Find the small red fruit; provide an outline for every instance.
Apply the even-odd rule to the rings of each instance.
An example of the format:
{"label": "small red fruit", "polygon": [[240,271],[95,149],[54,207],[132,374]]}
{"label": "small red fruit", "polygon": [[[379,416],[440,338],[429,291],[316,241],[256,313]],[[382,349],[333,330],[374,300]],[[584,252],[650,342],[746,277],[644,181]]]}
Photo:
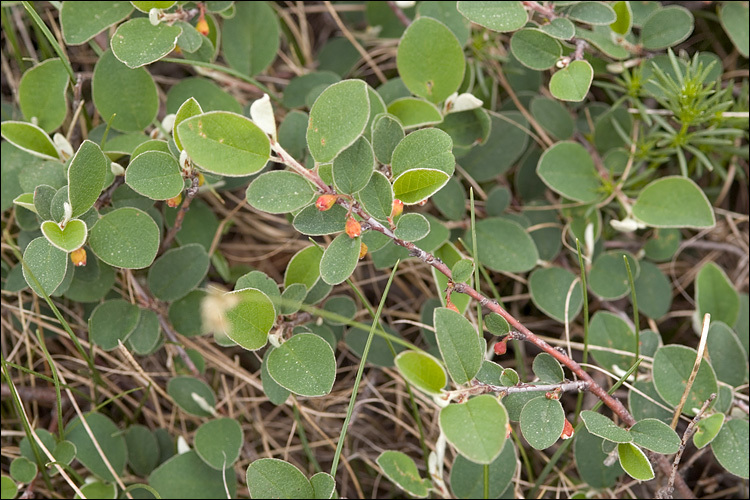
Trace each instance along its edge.
{"label": "small red fruit", "polygon": [[321,211],[326,211],[330,209],[336,203],[337,195],[325,194],[320,196],[317,200],[315,204],[317,208]]}
{"label": "small red fruit", "polygon": [[561,434],[560,438],[564,440],[568,439],[572,437],[574,433],[574,429],[571,423],[566,418],[564,424],[564,428]]}
{"label": "small red fruit", "polygon": [[398,199],[394,199],[392,206],[391,218],[394,218],[398,216],[403,212],[404,206],[403,202],[402,201]]}
{"label": "small red fruit", "polygon": [[167,200],[166,199],[167,206],[171,207],[169,208],[174,208],[178,206],[181,202],[182,201],[182,197],[181,193],[176,196]]}
{"label": "small red fruit", "polygon": [[367,245],[365,243],[361,242],[359,257],[359,259],[360,259],[364,258],[367,253],[368,249]]}
{"label": "small red fruit", "polygon": [[507,351],[507,340],[501,340],[494,345],[494,351],[496,355],[504,355]]}
{"label": "small red fruit", "polygon": [[460,313],[459,309],[457,307],[454,303],[450,302],[448,302],[445,306],[455,312]]}
{"label": "small red fruit", "polygon": [[346,234],[351,238],[355,238],[361,236],[361,224],[353,218],[351,217],[346,220],[345,230]]}
{"label": "small red fruit", "polygon": [[70,258],[72,262],[76,267],[85,266],[87,262],[87,255],[86,251],[82,246],[80,248],[70,253]]}

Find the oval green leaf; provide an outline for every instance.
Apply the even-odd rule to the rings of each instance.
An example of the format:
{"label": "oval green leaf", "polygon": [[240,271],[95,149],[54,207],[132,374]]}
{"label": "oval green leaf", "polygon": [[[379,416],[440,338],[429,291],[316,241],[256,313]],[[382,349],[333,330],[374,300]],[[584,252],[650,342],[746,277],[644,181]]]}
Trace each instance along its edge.
{"label": "oval green leaf", "polygon": [[[500,272],[525,272],[536,266],[539,257],[537,249],[532,239],[526,231],[516,222],[500,218],[487,218],[476,223],[477,245],[478,260],[488,268]],[[471,231],[466,231],[465,238],[470,249],[472,245],[472,238]]]}
{"label": "oval green leaf", "polygon": [[39,127],[49,133],[58,128],[64,121],[67,114],[67,100],[66,93],[69,80],[69,76],[62,61],[56,58],[45,60],[33,68],[26,71],[22,77],[18,87],[18,101],[25,119],[30,122],[34,121]]}
{"label": "oval green leaf", "polygon": [[537,173],[544,183],[551,189],[567,198],[585,203],[592,203],[598,200],[603,196],[601,180],[597,172],[593,161],[590,155],[583,146],[576,142],[564,141],[556,144],[544,152],[540,158],[537,167]]}
{"label": "oval green leaf", "polygon": [[170,249],[157,259],[149,269],[147,282],[150,290],[156,298],[169,302],[182,298],[199,285],[207,273],[209,266],[209,257],[201,244],[193,243],[177,248]]}
{"label": "oval green leaf", "polygon": [[560,322],[571,321],[580,313],[583,303],[583,299],[580,282],[573,273],[565,269],[556,267],[540,268],[533,271],[529,279],[529,290],[533,304],[548,316]]}
{"label": "oval green leaf", "polygon": [[304,333],[295,335],[272,352],[268,359],[268,371],[271,376],[278,384],[296,394],[310,397],[327,395],[332,389],[336,374],[336,362],[332,348],[323,338],[317,335]]}
{"label": "oval green leaf", "polygon": [[669,6],[657,10],[647,18],[641,30],[641,43],[646,50],[658,50],[673,46],[683,41],[692,33],[693,29],[694,19],[692,13],[684,7],[680,6]]}
{"label": "oval green leaf", "polygon": [[240,346],[248,350],[258,350],[266,344],[268,333],[273,326],[275,319],[275,310],[273,304],[266,294],[257,289],[251,288],[237,290],[229,293],[229,300],[237,303],[225,313],[227,322],[226,335]]}
{"label": "oval green leaf", "polygon": [[[680,402],[697,356],[697,352],[689,347],[681,345],[669,345],[659,348],[654,356],[653,367],[653,382],[658,393],[668,404],[675,406]],[[714,372],[710,364],[705,360],[701,360],[699,368],[682,411],[686,415],[693,416],[711,394],[717,392],[718,388]]]}
{"label": "oval green leaf", "polygon": [[282,460],[270,458],[262,458],[251,463],[248,467],[246,473],[246,480],[251,498],[271,498],[304,499],[314,498],[313,488],[308,480],[300,470],[288,462]]}
{"label": "oval green leaf", "polygon": [[178,125],[178,132],[184,149],[195,163],[208,172],[230,177],[246,176],[260,171],[266,164],[270,156],[270,142],[268,136],[253,122],[241,115],[224,111],[213,111],[189,118]]}
{"label": "oval green leaf", "polygon": [[722,466],[731,473],[744,479],[748,479],[749,473],[749,463],[747,450],[749,445],[749,429],[747,420],[733,419],[725,423],[721,430],[712,443],[711,446],[714,455]]}
{"label": "oval green leaf", "polygon": [[76,219],[71,219],[62,230],[57,223],[50,221],[46,221],[42,223],[41,228],[42,232],[49,242],[57,248],[67,253],[71,252],[78,249],[85,243],[87,235],[87,226],[82,220]]}
{"label": "oval green leaf", "polygon": [[511,39],[510,45],[511,51],[515,57],[520,63],[529,68],[535,70],[544,70],[553,66],[562,55],[562,48],[559,42],[545,33],[536,29],[523,29],[514,33]]}
{"label": "oval green leaf", "polygon": [[433,321],[439,349],[451,377],[456,384],[464,384],[473,379],[481,367],[483,356],[483,350],[477,332],[468,320],[460,314],[447,308],[440,307],[435,309],[433,315]]}
{"label": "oval green leaf", "polygon": [[521,1],[495,2],[497,1],[459,1],[457,4],[458,11],[471,21],[484,27],[494,31],[504,32],[517,30],[523,27],[528,21],[528,15]]}
{"label": "oval green leaf", "polygon": [[520,426],[523,436],[532,447],[539,450],[545,449],[553,445],[560,437],[564,427],[565,421],[565,413],[559,400],[542,397],[538,397],[526,402],[520,415]]}
{"label": "oval green leaf", "polygon": [[447,383],[447,375],[441,363],[435,358],[429,354],[423,352],[413,351],[404,351],[395,358],[395,363],[404,378],[411,384],[428,394],[435,395],[440,393]]}
{"label": "oval green leaf", "polygon": [[104,302],[95,308],[89,320],[89,333],[91,341],[105,351],[109,351],[117,348],[120,341],[124,343],[137,326],[141,312],[137,306],[121,299],[117,299]]}
{"label": "oval green leaf", "polygon": [[53,142],[43,129],[33,124],[24,122],[7,120],[2,122],[0,129],[2,137],[15,146],[20,149],[35,156],[48,160],[59,160],[59,154]]}
{"label": "oval green leaf", "polygon": [[437,124],[443,121],[443,117],[439,110],[435,105],[428,101],[420,98],[412,97],[403,97],[393,101],[389,104],[387,109],[388,113],[396,117],[400,122],[404,129],[410,129],[430,125]]}
{"label": "oval green leaf", "polygon": [[325,250],[320,262],[320,275],[324,282],[330,285],[335,285],[343,282],[353,273],[358,261],[361,243],[361,237],[351,238],[345,233],[342,233],[335,238]]}
{"label": "oval green leaf", "polygon": [[291,212],[300,208],[311,202],[315,192],[309,182],[299,174],[289,171],[275,171],[262,174],[255,179],[246,190],[247,202],[255,208],[269,213],[276,214]]}
{"label": "oval green leaf", "polygon": [[633,441],[633,438],[627,430],[619,427],[611,420],[605,416],[593,411],[585,410],[580,413],[588,432],[609,441],[620,443],[628,443]]}
{"label": "oval green leaf", "polygon": [[619,462],[623,470],[632,477],[640,481],[649,481],[655,477],[653,469],[648,459],[642,450],[631,443],[619,443],[617,447]]}
{"label": "oval green leaf", "polygon": [[231,467],[238,460],[243,442],[243,431],[237,420],[230,418],[221,418],[204,423],[197,429],[194,440],[195,451],[204,462],[212,468],[218,470],[223,470]]}
{"label": "oval green leaf", "polygon": [[216,400],[213,390],[202,380],[198,378],[187,376],[179,376],[171,378],[167,384],[167,393],[182,410],[189,414],[201,417],[208,417],[215,416],[215,410]]}
{"label": "oval green leaf", "polygon": [[380,454],[376,460],[381,469],[388,479],[412,496],[419,498],[426,498],[430,490],[429,482],[421,478],[414,460],[404,453],[392,450],[388,450]]}
{"label": "oval green leaf", "polygon": [[368,140],[364,137],[359,137],[352,145],[345,149],[334,159],[332,169],[333,180],[338,192],[351,195],[361,190],[367,185],[375,167],[375,158],[373,150]]}
{"label": "oval green leaf", "polygon": [[638,421],[635,425],[631,427],[629,431],[633,439],[633,443],[639,446],[654,452],[662,454],[670,454],[677,453],[681,444],[681,440],[677,433],[667,424],[655,418],[649,418]]}
{"label": "oval green leaf", "polygon": [[671,176],[655,180],[642,189],[632,209],[633,215],[642,222],[652,227],[671,228],[709,228],[715,226],[715,217],[710,203],[705,194],[695,182],[690,179],[679,176]]}
{"label": "oval green leaf", "polygon": [[[54,292],[64,279],[69,261],[65,252],[55,247],[45,237],[40,237],[31,241],[27,246],[24,252],[23,257],[25,264],[22,269],[24,278],[29,285],[39,296],[50,295]],[[31,279],[32,274],[35,279]]]}
{"label": "oval green leaf", "polygon": [[493,462],[501,452],[506,441],[505,430],[508,419],[507,410],[491,395],[480,395],[462,404],[451,404],[440,411],[439,421],[441,429],[450,443],[455,446],[459,453],[474,463],[489,464]]}
{"label": "oval green leaf", "polygon": [[134,18],[120,25],[112,37],[110,42],[112,51],[116,58],[130,68],[137,68],[157,61],[164,57],[174,50],[177,44],[177,40],[182,33],[182,28],[165,23],[159,23],[153,26],[148,18]]}
{"label": "oval green leaf", "polygon": [[105,455],[113,472],[119,476],[123,473],[127,458],[126,442],[122,432],[108,417],[98,413],[88,413],[83,416],[96,441],[95,445],[87,430],[82,424],[79,417],[75,417],[65,428],[65,439],[74,444],[76,449],[76,459],[80,462],[92,473],[108,481],[115,481],[113,474],[102,458],[100,452]]}
{"label": "oval green leaf", "polygon": [[224,20],[222,33],[222,52],[228,64],[236,70],[248,76],[253,76],[264,71],[274,60],[280,45],[280,28],[277,15],[267,2],[234,2],[235,15],[231,18]]}
{"label": "oval green leaf", "polygon": [[133,158],[126,171],[125,178],[126,183],[136,192],[153,200],[166,200],[181,194],[185,184],[177,160],[170,154],[157,151],[147,151]]}
{"label": "oval green leaf", "polygon": [[96,256],[106,263],[112,266],[130,269],[139,269],[147,267],[152,263],[157,253],[159,245],[159,228],[152,218],[145,212],[136,208],[124,207],[112,211],[100,218],[90,231],[89,245]]}
{"label": "oval green leaf", "polygon": [[565,68],[556,72],[550,80],[549,89],[552,95],[557,98],[564,101],[580,102],[585,98],[588,93],[593,77],[593,69],[590,63],[584,60],[578,60],[572,62]]}

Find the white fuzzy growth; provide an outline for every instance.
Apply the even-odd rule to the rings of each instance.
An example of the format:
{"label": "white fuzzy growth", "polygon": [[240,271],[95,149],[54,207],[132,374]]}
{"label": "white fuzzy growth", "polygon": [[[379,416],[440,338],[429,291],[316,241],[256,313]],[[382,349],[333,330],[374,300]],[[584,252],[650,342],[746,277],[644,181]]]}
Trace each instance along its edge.
{"label": "white fuzzy growth", "polygon": [[396,1],[395,3],[399,8],[406,9],[410,8],[415,6],[416,2],[417,1]]}
{"label": "white fuzzy growth", "polygon": [[174,126],[174,125],[176,118],[176,114],[172,113],[165,116],[161,123],[163,128],[167,132],[171,132]]}
{"label": "white fuzzy growth", "polygon": [[627,217],[621,221],[612,219],[610,223],[613,228],[619,232],[628,233],[636,231],[636,230],[645,228],[646,226],[641,223],[630,217]]}
{"label": "white fuzzy growth", "polygon": [[183,454],[187,452],[191,451],[190,446],[182,435],[179,435],[177,441],[177,453],[179,454]]}
{"label": "white fuzzy growth", "polygon": [[156,26],[161,23],[160,22],[160,9],[156,8],[152,8],[149,12],[149,19],[150,23],[154,26]]}
{"label": "white fuzzy growth", "polygon": [[265,93],[263,97],[253,102],[250,108],[250,114],[253,121],[258,127],[275,141],[276,141],[276,127],[273,109],[268,94]]}
{"label": "white fuzzy growth", "polygon": [[113,175],[117,176],[122,175],[124,175],[125,171],[124,167],[123,167],[119,164],[115,162],[111,162],[110,164],[110,168]]}
{"label": "white fuzzy growth", "polygon": [[70,203],[68,202],[64,202],[64,216],[63,221],[59,224],[62,229],[72,217],[72,207]]}
{"label": "white fuzzy growth", "polygon": [[192,392],[191,397],[196,404],[203,410],[215,416],[217,415],[215,408],[213,406],[209,405],[205,398],[194,392]]}

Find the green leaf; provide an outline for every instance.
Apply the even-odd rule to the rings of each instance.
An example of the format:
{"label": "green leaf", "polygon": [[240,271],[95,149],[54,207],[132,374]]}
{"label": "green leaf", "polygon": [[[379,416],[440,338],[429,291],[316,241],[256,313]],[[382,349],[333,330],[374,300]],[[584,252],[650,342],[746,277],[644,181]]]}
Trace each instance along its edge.
{"label": "green leaf", "polygon": [[490,113],[491,125],[491,134],[484,144],[472,147],[469,152],[458,160],[459,164],[478,182],[483,182],[491,180],[510,169],[522,155],[526,149],[529,141],[527,130],[529,126],[528,121],[518,111],[499,113]]}
{"label": "green leaf", "polygon": [[[574,320],[580,312],[583,304],[583,299],[580,282],[574,274],[566,269],[555,267],[540,268],[533,271],[529,278],[529,291],[533,304],[548,316],[560,322],[566,322],[566,310],[568,322]],[[576,283],[571,290],[574,280]]]}
{"label": "green leaf", "polygon": [[284,315],[288,315],[296,313],[299,310],[301,305],[307,294],[307,288],[305,285],[298,283],[293,283],[282,292],[279,306],[280,314]]}
{"label": "green leaf", "polygon": [[711,205],[706,196],[697,184],[690,179],[679,176],[671,176],[658,179],[650,183],[642,189],[632,209],[633,215],[642,222],[652,227],[671,228],[709,228],[715,226],[715,218]]}
{"label": "green leaf", "polygon": [[100,218],[90,231],[89,245],[96,256],[106,263],[112,266],[130,269],[139,269],[147,267],[152,263],[157,253],[159,245],[159,228],[152,218],[145,212],[136,208],[124,207],[112,211]]}
{"label": "green leaf", "polygon": [[116,58],[130,68],[137,68],[159,60],[167,55],[175,49],[178,39],[182,33],[182,28],[164,23],[152,25],[148,18],[134,18],[120,25],[112,37],[111,42],[111,49]]}
{"label": "green leaf", "polygon": [[342,79],[337,74],[330,71],[318,71],[294,77],[290,80],[288,85],[284,88],[283,103],[286,108],[296,108],[305,106],[307,96],[315,88],[325,85],[326,88],[331,85],[340,81]]}
{"label": "green leaf", "polygon": [[233,341],[245,349],[253,351],[261,348],[266,344],[268,333],[273,326],[275,319],[275,309],[269,297],[260,290],[252,288],[246,288],[227,293],[233,305],[225,314],[227,322],[225,333]]}
{"label": "green leaf", "polygon": [[571,19],[591,25],[608,25],[616,21],[617,15],[611,7],[603,2],[595,1],[586,1],[582,2],[576,2],[569,11],[567,16]]}
{"label": "green leaf", "polygon": [[125,181],[135,192],[154,200],[165,200],[175,197],[181,193],[185,184],[177,160],[170,154],[158,151],[147,151],[133,158],[126,171]]}
{"label": "green leaf", "polygon": [[654,452],[662,454],[670,454],[677,453],[681,444],[681,440],[677,433],[668,425],[657,419],[649,418],[641,420],[631,427],[629,431],[633,439],[633,443],[639,446]]}
{"label": "green leaf", "polygon": [[6,475],[2,475],[2,479],[1,486],[0,490],[3,498],[11,499],[15,497],[18,491],[18,487],[15,482],[11,477]]}
{"label": "green leaf", "polygon": [[81,145],[73,158],[68,170],[68,195],[72,210],[72,217],[77,217],[87,212],[95,203],[102,191],[109,168],[109,161],[96,143],[86,140]]}
{"label": "green leaf", "polygon": [[361,190],[367,185],[375,167],[375,158],[373,150],[368,140],[364,137],[359,137],[352,145],[340,152],[333,162],[332,172],[334,183],[339,193],[342,193],[351,195]]}
{"label": "green leaf", "polygon": [[209,257],[205,250],[200,244],[193,243],[177,248],[170,249],[157,259],[149,269],[148,276],[148,286],[155,297],[166,302],[170,302],[182,298],[201,283],[209,268]]}
{"label": "green leaf", "polygon": [[484,27],[494,31],[504,32],[517,30],[523,27],[528,21],[528,15],[521,1],[496,2],[492,1],[459,1],[457,5],[458,11],[460,12],[471,21]]}
{"label": "green leaf", "polygon": [[392,450],[388,450],[380,454],[376,460],[378,465],[389,480],[411,495],[418,498],[426,498],[430,490],[429,482],[423,479],[420,475],[414,460],[404,453]]}
{"label": "green leaf", "polygon": [[336,233],[344,231],[347,211],[343,206],[337,204],[327,211],[320,211],[313,203],[299,211],[294,217],[293,224],[296,230],[303,234],[313,236],[318,236]]}
{"label": "green leaf", "polygon": [[110,351],[118,347],[118,341],[125,342],[130,334],[134,331],[138,323],[141,313],[139,308],[127,301],[119,299],[105,301],[95,308],[88,322],[90,339],[95,344],[105,351]]}
{"label": "green leaf", "polygon": [[[183,121],[191,117],[199,115],[203,113],[203,111],[200,105],[194,97],[189,97],[179,108],[176,113],[175,120],[172,131],[174,140],[177,147],[181,150],[183,149],[182,144],[179,138],[179,134],[177,130],[178,125]],[[134,151],[133,157],[137,156]]]}
{"label": "green leaf", "polygon": [[310,203],[315,193],[310,183],[303,177],[296,173],[288,171],[274,171],[264,173],[257,177],[246,190],[247,201],[250,205],[259,210],[274,214],[292,212]]}
{"label": "green leaf", "polygon": [[429,354],[423,352],[413,351],[404,351],[395,357],[395,363],[401,374],[409,383],[428,394],[433,395],[441,394],[442,389],[447,385],[447,376],[445,370],[440,362],[435,358]]}
{"label": "green leaf", "polygon": [[21,150],[41,158],[48,160],[59,160],[59,154],[53,142],[43,129],[33,124],[24,122],[7,120],[9,121],[3,121],[0,127],[2,137]]}
{"label": "green leaf", "polygon": [[460,314],[447,308],[440,307],[434,310],[433,321],[439,349],[451,377],[456,384],[464,384],[473,379],[481,367],[483,356],[483,352],[477,332],[468,320]]}
{"label": "green leaf", "polygon": [[82,1],[63,4],[60,10],[60,21],[63,38],[68,45],[81,45],[108,27],[113,25],[126,18],[133,10],[132,2],[122,1],[105,2],[91,1]]}
{"label": "green leaf", "polygon": [[436,169],[452,175],[454,167],[454,158],[452,152],[452,140],[448,134],[438,129],[423,129],[407,135],[398,145],[393,152],[392,163],[392,171],[395,178],[408,170],[419,169]]}
{"label": "green leaf", "polygon": [[591,157],[584,147],[576,142],[566,141],[557,143],[542,154],[537,167],[537,173],[544,183],[551,189],[567,198],[585,203],[592,203],[603,197],[602,184]]}
{"label": "green leaf", "polygon": [[398,144],[405,136],[404,130],[401,124],[395,116],[384,114],[373,120],[372,133],[373,140],[372,145],[375,156],[380,163],[385,164],[390,164],[391,162],[393,151]]}
{"label": "green leaf", "polygon": [[589,341],[592,346],[597,346],[605,348],[592,350],[592,355],[598,364],[609,370],[616,366],[623,370],[627,370],[634,361],[634,356],[630,356],[608,352],[609,349],[630,352],[635,352],[635,335],[628,324],[620,317],[606,311],[598,311],[591,320]]}
{"label": "green leaf", "polygon": [[511,51],[518,61],[525,66],[534,70],[544,70],[553,67],[562,54],[562,48],[559,42],[542,31],[535,29],[523,29],[514,33],[511,39],[510,45]]}
{"label": "green leaf", "polygon": [[693,436],[693,444],[699,449],[701,449],[712,442],[718,434],[724,423],[726,415],[722,413],[716,413],[698,421],[696,425],[696,430]]}
{"label": "green leaf", "polygon": [[[22,268],[24,278],[29,285],[39,296],[43,296],[43,292],[50,296],[57,289],[64,279],[69,261],[65,252],[55,247],[44,237],[38,237],[30,242],[24,251],[23,258],[26,265]],[[35,277],[39,285],[30,277],[29,272]]]}
{"label": "green leaf", "polygon": [[541,382],[553,384],[556,383],[560,383],[564,381],[564,373],[562,367],[558,361],[548,353],[539,353],[534,359],[532,369],[535,375],[539,378]]}
{"label": "green leaf", "polygon": [[610,27],[615,34],[625,35],[629,32],[633,24],[630,3],[629,1],[617,1],[612,6],[612,8],[615,12],[617,16],[617,20],[610,24]]}
{"label": "green leaf", "polygon": [[587,94],[593,78],[593,69],[590,63],[584,60],[577,60],[572,62],[565,68],[556,72],[550,80],[549,89],[552,95],[560,100],[578,102],[583,101]]}
{"label": "green leaf", "polygon": [[440,411],[439,422],[448,442],[455,446],[459,453],[473,462],[481,464],[491,464],[500,454],[506,441],[505,430],[508,419],[507,410],[491,395],[479,395],[462,404],[451,404]]}
{"label": "green leaf", "polygon": [[268,359],[268,371],[271,376],[278,384],[296,394],[309,397],[322,396],[331,392],[336,374],[336,362],[332,348],[323,338],[314,334],[304,333],[294,335],[271,353]]}
{"label": "green leaf", "polygon": [[335,480],[330,474],[323,472],[318,472],[309,479],[314,491],[314,498],[317,499],[325,500],[333,498],[335,491]]}
{"label": "green leaf", "polygon": [[594,293],[606,300],[612,300],[623,297],[629,293],[629,280],[626,267],[624,263],[623,256],[627,257],[634,279],[638,279],[640,272],[640,267],[635,257],[628,252],[622,251],[613,251],[602,253],[594,262],[589,272],[589,285]]}
{"label": "green leaf", "polygon": [[419,203],[425,200],[438,191],[447,183],[451,175],[441,170],[425,169],[414,169],[405,172],[395,179],[393,184],[394,194],[395,198],[399,199],[406,205],[410,205]]}
{"label": "green leaf", "polygon": [[474,271],[474,265],[472,260],[468,259],[461,259],[452,266],[451,271],[451,277],[454,282],[464,282],[468,281],[471,277]]}
{"label": "green leaf", "polygon": [[[686,385],[696,359],[697,353],[694,349],[681,345],[668,345],[659,348],[654,356],[653,367],[653,379],[654,385],[660,396],[670,405],[674,406],[678,405],[685,390]],[[718,388],[714,372],[710,364],[706,360],[702,360],[682,411],[686,415],[693,416],[695,412],[711,394],[717,392]]]}
{"label": "green leaf", "polygon": [[565,140],[571,137],[575,131],[575,124],[570,114],[564,105],[555,100],[542,97],[536,97],[531,100],[530,106],[530,110],[535,120],[546,130],[557,139],[561,140]]}
{"label": "green leaf", "polygon": [[330,285],[335,285],[343,282],[353,273],[358,261],[361,243],[361,237],[350,238],[345,232],[336,237],[326,249],[320,262],[320,275],[324,282]]}
{"label": "green leaf", "polygon": [[154,470],[148,478],[148,484],[154,488],[162,498],[187,498],[191,497],[210,498],[217,498],[226,496],[235,497],[237,487],[233,469],[229,468],[221,472],[208,466],[205,462],[201,460],[196,452],[191,450],[185,453],[174,455]]}
{"label": "green leaf", "polygon": [[574,444],[574,451],[576,467],[581,479],[594,488],[601,489],[613,487],[622,473],[622,469],[617,461],[610,466],[605,465],[607,454],[602,449],[603,440],[600,438],[588,432],[584,428],[576,432]]}
{"label": "green leaf", "polygon": [[130,426],[124,434],[128,451],[128,464],[135,473],[139,476],[144,477],[151,473],[158,464],[159,456],[159,444],[154,434],[144,425],[136,424]]}
{"label": "green leaf", "polygon": [[461,45],[454,34],[441,22],[428,17],[420,17],[409,25],[399,43],[396,62],[399,74],[407,88],[414,94],[435,103],[441,102],[453,93],[457,91],[463,79],[465,60]]}
{"label": "green leaf", "polygon": [[630,443],[619,443],[617,447],[620,465],[625,472],[632,477],[640,481],[649,481],[655,477],[652,467],[648,459],[641,449]]}
{"label": "green leaf", "polygon": [[153,310],[141,308],[139,321],[134,329],[127,339],[126,344],[135,354],[144,355],[150,354],[156,347],[161,338],[159,318]]}
{"label": "green leaf", "polygon": [[615,41],[618,35],[614,35],[613,31],[608,27],[598,26],[594,26],[592,30],[587,30],[578,26],[576,29],[576,37],[591,43],[597,49],[607,56],[613,59],[620,60],[627,59],[631,54],[627,49]]}
{"label": "green leaf", "polygon": [[491,131],[491,119],[487,110],[483,108],[480,107],[461,111],[453,111],[447,114],[442,121],[437,127],[450,135],[453,142],[454,151],[456,154],[465,153],[472,145],[485,143],[489,136]]}
{"label": "green leaf", "polygon": [[253,76],[263,72],[273,61],[280,46],[280,28],[278,18],[271,6],[266,2],[234,2],[235,14],[231,19],[226,19],[223,24],[222,37],[222,52],[228,64],[233,68],[243,74]]}
{"label": "green leaf", "polygon": [[[79,417],[76,417],[65,426],[65,439],[74,444],[76,449],[76,459],[95,475],[109,481],[116,481],[110,468],[119,476],[123,473],[127,458],[127,452],[125,440],[121,431],[108,417],[98,413],[87,413],[83,417],[95,440],[95,445],[87,430],[82,424]],[[105,455],[110,467],[105,464],[99,452]]]}
{"label": "green leaf", "polygon": [[216,403],[216,399],[213,390],[201,379],[189,376],[177,376],[170,379],[167,385],[167,393],[182,410],[189,414],[201,417],[207,417],[216,416],[214,410]]}
{"label": "green leaf", "polygon": [[309,291],[318,281],[320,277],[320,262],[324,252],[316,244],[302,249],[295,254],[290,260],[287,266],[284,277],[284,286],[286,287],[293,283],[303,283]]}
{"label": "green leaf", "polygon": [[747,452],[749,444],[748,420],[733,419],[726,422],[719,433],[711,444],[712,451],[719,462],[726,470],[735,475],[748,480],[749,472],[748,454]]}
{"label": "green leaf", "polygon": [[18,87],[18,99],[20,107],[25,119],[30,122],[34,121],[39,127],[49,133],[58,128],[64,121],[67,114],[67,100],[66,93],[69,81],[69,76],[61,59],[54,58],[45,60],[24,73]]}
{"label": "green leaf", "polygon": [[520,425],[523,436],[532,447],[540,450],[548,448],[554,444],[560,437],[564,427],[565,419],[565,415],[559,400],[542,397],[538,397],[526,402],[520,415]]}
{"label": "green leaf", "polygon": [[645,49],[654,51],[674,46],[685,40],[692,33],[693,29],[694,19],[692,13],[687,9],[681,6],[674,5],[659,9],[649,16],[645,22],[641,30],[641,43]]}
{"label": "green leaf", "polygon": [[408,213],[401,216],[398,220],[394,234],[398,238],[408,242],[411,242],[419,240],[425,237],[430,232],[430,225],[426,218],[422,215],[417,213]]}
{"label": "green leaf", "polygon": [[363,80],[345,80],[330,86],[317,98],[310,111],[310,119],[306,137],[309,150],[316,162],[321,163],[330,162],[343,150],[353,144],[364,131],[370,117],[370,104],[367,85]]}
{"label": "green leaf", "polygon": [[[487,218],[476,223],[477,247],[478,260],[489,269],[500,272],[525,272],[536,266],[539,256],[535,245],[529,234],[517,223],[503,218]],[[473,244],[471,231],[466,231],[465,238],[470,249]]]}
{"label": "green leaf", "polygon": [[392,187],[385,175],[378,171],[374,171],[368,183],[357,195],[366,212],[375,219],[384,223],[391,214],[394,196]]}
{"label": "green leaf", "polygon": [[619,427],[610,419],[596,412],[588,410],[584,410],[580,414],[588,431],[589,432],[606,440],[618,443],[629,443],[633,441],[633,438],[627,430]]}
{"label": "green leaf", "polygon": [[576,29],[573,23],[568,19],[560,17],[560,18],[553,19],[547,24],[539,26],[542,31],[555,38],[562,40],[569,40],[576,34]]}
{"label": "green leaf", "polygon": [[24,457],[15,457],[10,465],[9,471],[13,479],[17,480],[21,483],[31,483],[37,474],[38,470],[36,463]]}
{"label": "green leaf", "polygon": [[[465,499],[482,498],[484,494],[484,466],[475,463],[468,460],[461,455],[457,455],[451,468],[449,482],[454,495],[458,498]],[[512,482],[518,468],[518,462],[515,445],[506,443],[500,454],[489,466],[489,498],[500,498]]]}
{"label": "green leaf", "polygon": [[243,444],[243,432],[239,423],[234,418],[221,418],[206,422],[197,429],[194,439],[195,451],[204,462],[214,469],[219,470],[230,468],[236,462],[240,455],[240,451]]}
{"label": "green leaf", "polygon": [[193,161],[208,172],[230,177],[246,176],[260,171],[266,164],[270,156],[270,142],[268,136],[253,122],[241,115],[224,111],[213,111],[186,119],[177,128],[183,147]]}
{"label": "green leaf", "polygon": [[194,53],[200,49],[203,43],[204,37],[189,23],[185,21],[178,21],[173,24],[183,30],[177,40],[177,44],[180,50],[187,53]]}
{"label": "green leaf", "polygon": [[708,353],[718,380],[736,387],[742,385],[748,378],[748,360],[736,333],[726,323],[712,320],[708,333],[707,344]]}
{"label": "green leaf", "polygon": [[740,305],[739,295],[727,275],[719,266],[712,262],[707,262],[698,272],[695,281],[695,299],[698,317],[701,321],[706,313],[711,314],[711,322],[720,321],[728,325],[734,325],[739,315]]}
{"label": "green leaf", "polygon": [[420,98],[410,97],[403,97],[395,100],[390,103],[387,108],[388,113],[393,115],[398,119],[405,129],[415,128],[430,125],[437,124],[443,121],[443,117],[438,108],[430,102]]}
{"label": "green leaf", "polygon": [[743,56],[747,58],[750,51],[750,28],[748,28],[749,22],[748,5],[741,2],[725,2],[719,9],[719,18],[724,29],[734,45]]}
{"label": "green leaf", "polygon": [[510,327],[506,319],[496,313],[490,313],[484,318],[485,326],[493,335],[501,336],[505,335],[511,331]]}
{"label": "green leaf", "polygon": [[139,132],[151,125],[157,115],[159,104],[157,88],[150,74],[143,68],[131,69],[115,58],[113,51],[109,50],[101,55],[94,69],[92,80],[92,94],[94,103],[99,113],[106,122],[111,121],[112,128],[124,132]]}
{"label": "green leaf", "polygon": [[276,405],[281,405],[288,399],[290,392],[275,382],[268,372],[268,357],[275,348],[271,347],[265,352],[261,366],[261,379],[263,390],[270,402]]}
{"label": "green leaf", "polygon": [[659,319],[669,312],[672,302],[672,287],[668,278],[661,272],[657,266],[646,260],[640,260],[640,272],[635,282],[635,291],[639,310],[651,318],[655,319]]}
{"label": "green leaf", "polygon": [[46,221],[42,223],[41,228],[43,234],[52,245],[61,250],[68,253],[78,249],[85,243],[87,235],[87,228],[84,221],[77,219],[71,219],[62,230],[54,221]]}
{"label": "green leaf", "polygon": [[173,1],[165,0],[167,1],[132,1],[131,3],[135,8],[141,12],[145,13],[149,13],[150,10],[154,8],[162,10],[166,10],[173,6],[177,2]]}
{"label": "green leaf", "polygon": [[28,204],[28,194],[22,195],[15,199],[14,203],[35,212],[41,220],[51,220],[50,207],[57,190],[47,185],[38,185],[33,193],[32,204]]}
{"label": "green leaf", "polygon": [[298,499],[312,499],[314,494],[313,488],[302,472],[293,465],[282,460],[270,458],[262,458],[251,463],[248,467],[246,473],[246,480],[251,498],[275,498]]}

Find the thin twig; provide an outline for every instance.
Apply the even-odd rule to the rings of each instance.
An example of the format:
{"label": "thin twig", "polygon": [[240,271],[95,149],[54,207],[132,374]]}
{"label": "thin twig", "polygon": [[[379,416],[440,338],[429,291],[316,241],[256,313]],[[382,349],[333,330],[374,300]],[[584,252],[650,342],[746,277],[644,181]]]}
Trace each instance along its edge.
{"label": "thin twig", "polygon": [[400,7],[399,7],[395,1],[387,1],[388,6],[394,13],[398,19],[404,26],[408,27],[412,21],[408,18]]}

